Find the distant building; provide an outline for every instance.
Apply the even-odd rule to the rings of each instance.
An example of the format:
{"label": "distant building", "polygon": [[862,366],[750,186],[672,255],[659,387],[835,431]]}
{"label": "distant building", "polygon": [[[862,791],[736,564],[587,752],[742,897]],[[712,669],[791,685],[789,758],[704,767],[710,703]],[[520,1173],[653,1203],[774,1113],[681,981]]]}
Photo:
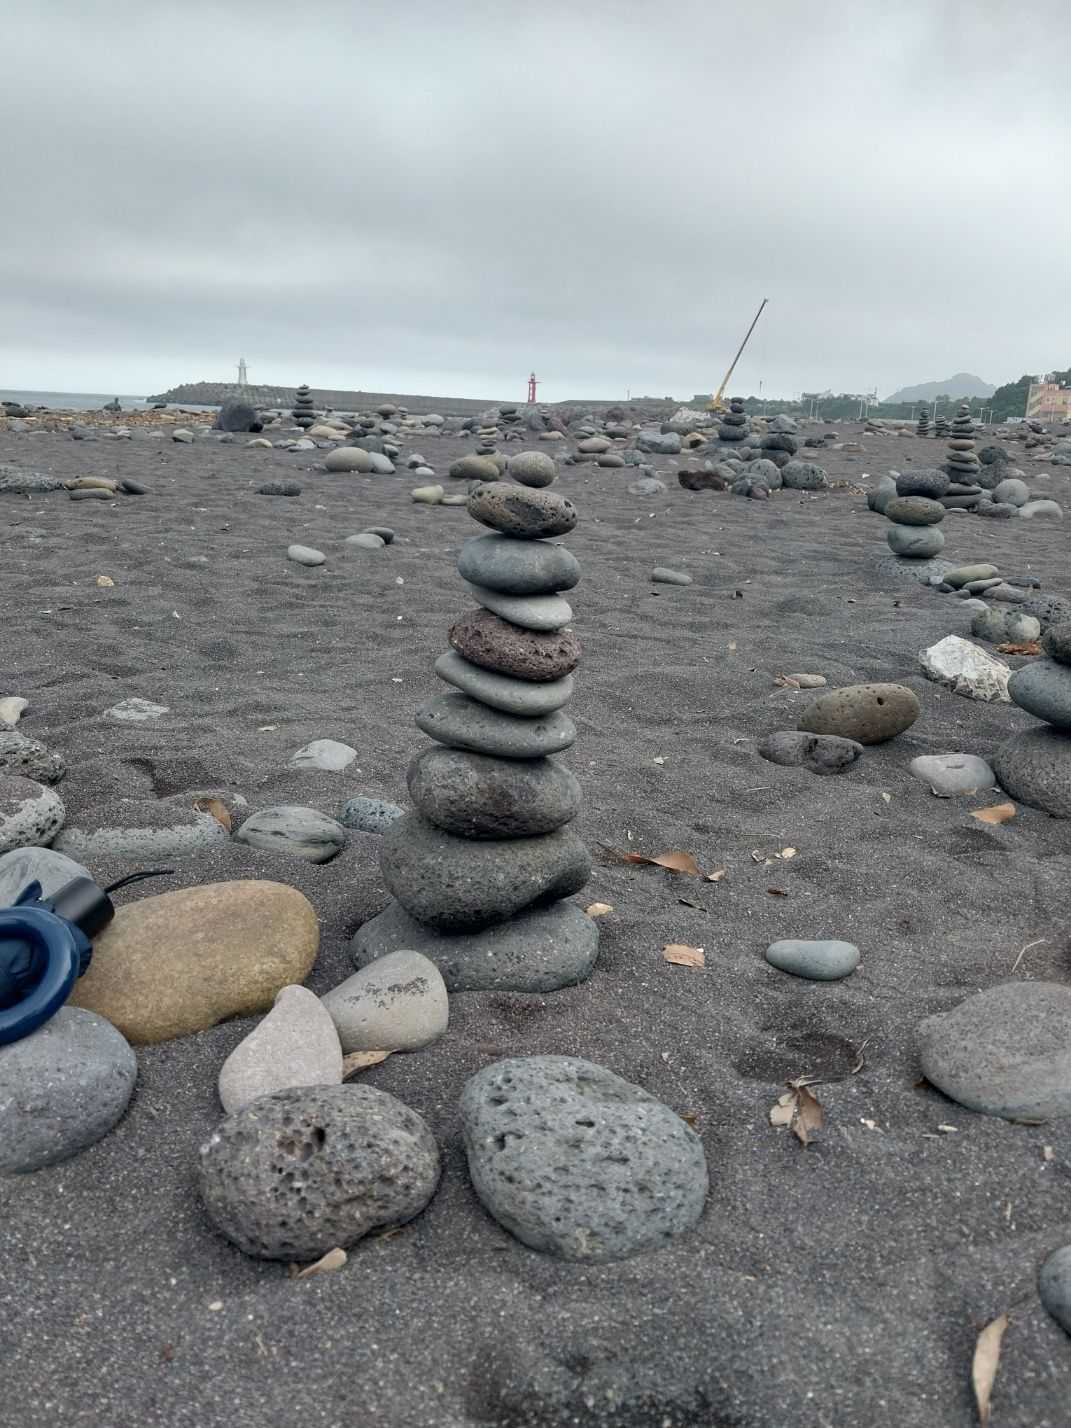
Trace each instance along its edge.
{"label": "distant building", "polygon": [[1040,378],[1030,384],[1025,414],[1027,418],[1043,421],[1071,421],[1071,386],[1060,384],[1047,378]]}

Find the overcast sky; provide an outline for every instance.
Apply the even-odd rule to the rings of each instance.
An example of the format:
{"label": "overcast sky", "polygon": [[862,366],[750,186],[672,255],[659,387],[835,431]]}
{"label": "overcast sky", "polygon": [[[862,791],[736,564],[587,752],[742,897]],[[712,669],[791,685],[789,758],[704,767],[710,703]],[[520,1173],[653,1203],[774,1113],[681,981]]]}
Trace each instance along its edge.
{"label": "overcast sky", "polygon": [[228,380],[244,354],[252,381],[520,400],[533,367],[546,400],[696,393],[716,387],[761,298],[771,300],[731,386],[740,393],[891,389],[967,369],[994,383],[1071,362],[1071,5],[1068,0],[347,0],[79,0],[0,0],[0,384],[12,388],[142,394],[189,380]]}

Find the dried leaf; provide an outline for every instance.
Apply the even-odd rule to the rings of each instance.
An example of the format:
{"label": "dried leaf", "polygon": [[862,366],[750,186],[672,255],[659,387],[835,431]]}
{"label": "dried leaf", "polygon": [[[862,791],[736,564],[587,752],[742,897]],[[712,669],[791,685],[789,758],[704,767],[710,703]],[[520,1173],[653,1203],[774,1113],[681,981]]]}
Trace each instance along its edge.
{"label": "dried leaf", "polygon": [[937,1126],[937,1130],[942,1133],[958,1133],[958,1128],[950,1124],[943,1123]]}
{"label": "dried leaf", "polygon": [[822,1107],[817,1095],[805,1084],[796,1083],[798,1115],[792,1128],[802,1144],[809,1145],[812,1131],[822,1128],[824,1122]]}
{"label": "dried leaf", "polygon": [[788,860],[796,856],[797,850],[792,846],[782,849],[778,855],[776,856],[784,860]]}
{"label": "dried leaf", "polygon": [[889,1129],[887,1125],[884,1125],[872,1119],[864,1117],[860,1119],[862,1124],[872,1131],[880,1133],[886,1133]]}
{"label": "dried leaf", "polygon": [[343,1060],[343,1080],[347,1079],[358,1072],[381,1063],[387,1059],[392,1053],[388,1051],[375,1051],[355,1052],[345,1056]]}
{"label": "dried leaf", "polygon": [[271,732],[277,730],[279,726],[275,724],[271,724],[258,727],[258,732]]}
{"label": "dried leaf", "polygon": [[1046,1144],[1043,1148],[1043,1159],[1047,1162],[1052,1162],[1054,1159],[1054,1153],[1052,1145]]}
{"label": "dried leaf", "polygon": [[791,1124],[796,1112],[796,1094],[792,1090],[781,1095],[769,1114],[770,1123],[775,1126],[784,1127]]}
{"label": "dried leaf", "polygon": [[613,906],[609,904],[601,902],[594,902],[585,909],[586,915],[593,919],[596,919],[607,915],[613,912]]}
{"label": "dried leaf", "polygon": [[795,689],[807,689],[820,687],[826,685],[827,681],[825,677],[818,675],[802,673],[796,673],[788,675],[778,675],[774,684]]}
{"label": "dried leaf", "polygon": [[930,786],[930,791],[933,796],[944,799],[949,799],[953,797],[951,792],[940,790],[934,786]]}
{"label": "dried leaf", "polygon": [[96,582],[97,586],[104,588],[113,588],[115,583],[109,576],[103,574],[98,576]]}
{"label": "dried leaf", "polygon": [[701,875],[701,870],[690,855],[681,851],[671,851],[654,856],[648,856],[636,853],[623,852],[603,843],[604,850],[621,860],[635,864],[654,865],[696,876]]}
{"label": "dried leaf", "polygon": [[726,876],[726,868],[720,868],[706,875],[705,880],[709,882],[716,883]]}
{"label": "dried leaf", "polygon": [[681,944],[669,944],[663,948],[662,953],[664,960],[675,965],[690,967],[699,967],[707,965],[703,949]]}
{"label": "dried leaf", "polygon": [[653,758],[652,762],[657,765],[662,765],[666,762],[663,756],[657,756]]}
{"label": "dried leaf", "polygon": [[791,894],[788,889],[783,888],[773,885],[769,885],[766,890],[768,894],[787,897]]}
{"label": "dried leaf", "polygon": [[344,1266],[348,1257],[345,1250],[337,1247],[330,1250],[317,1261],[303,1268],[291,1263],[291,1272],[297,1279],[331,1272]]}
{"label": "dried leaf", "polygon": [[998,825],[1008,822],[1015,816],[1016,808],[1013,802],[1008,802],[983,809],[973,811],[970,816],[980,822],[991,825]]}
{"label": "dried leaf", "polygon": [[887,792],[882,792],[881,797],[885,803],[891,803],[891,795]]}
{"label": "dried leaf", "polygon": [[998,645],[998,652],[1024,656],[1040,656],[1044,653],[1036,640],[1022,642],[1011,642]]}
{"label": "dried leaf", "polygon": [[991,1418],[991,1397],[999,1364],[1002,1340],[1009,1323],[1009,1316],[1006,1312],[987,1325],[978,1336],[972,1363],[972,1382],[981,1428],[986,1428]]}
{"label": "dried leaf", "polygon": [[680,1118],[693,1129],[697,1129],[699,1122],[699,1114],[692,1112],[680,1114]]}
{"label": "dried leaf", "polygon": [[211,814],[229,833],[232,829],[232,822],[231,817],[226,807],[218,798],[207,796],[196,800],[194,806],[195,810]]}
{"label": "dried leaf", "polygon": [[727,649],[730,651],[735,651],[737,647],[737,643],[734,639],[733,641],[728,642]]}

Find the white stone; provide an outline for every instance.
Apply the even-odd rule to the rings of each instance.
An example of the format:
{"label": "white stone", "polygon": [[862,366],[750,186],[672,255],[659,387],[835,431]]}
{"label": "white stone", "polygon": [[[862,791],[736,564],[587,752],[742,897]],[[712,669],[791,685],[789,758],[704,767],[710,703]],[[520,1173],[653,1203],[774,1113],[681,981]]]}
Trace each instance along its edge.
{"label": "white stone", "polygon": [[292,985],[279,990],[272,1009],[226,1059],[220,1072],[218,1086],[220,1100],[226,1112],[231,1113],[255,1098],[288,1088],[340,1084],[343,1076],[342,1048],[333,1022],[318,997],[302,986]]}
{"label": "white stone", "polygon": [[991,656],[980,647],[958,636],[950,635],[931,647],[918,653],[921,666],[928,677],[948,687],[954,692],[982,702],[1010,702],[1007,686],[1012,670],[1006,663]]}
{"label": "white stone", "polygon": [[17,696],[8,696],[0,699],[0,725],[6,725],[12,728],[17,724],[23,712],[28,706],[28,700]]}
{"label": "white stone", "polygon": [[412,1051],[428,1045],[446,1032],[449,1016],[449,999],[443,979],[436,965],[417,951],[399,950],[380,958],[366,966],[328,993],[322,1000],[337,1029],[344,1053],[369,1050]]}
{"label": "white stone", "polygon": [[137,697],[133,697],[116,704],[105,711],[106,714],[116,719],[127,722],[144,722],[157,719],[170,712],[168,706],[159,705]]}
{"label": "white stone", "polygon": [[356,750],[341,742],[329,739],[319,739],[311,742],[294,753],[289,760],[290,767],[322,769],[332,771],[341,771],[348,767],[357,757]]}

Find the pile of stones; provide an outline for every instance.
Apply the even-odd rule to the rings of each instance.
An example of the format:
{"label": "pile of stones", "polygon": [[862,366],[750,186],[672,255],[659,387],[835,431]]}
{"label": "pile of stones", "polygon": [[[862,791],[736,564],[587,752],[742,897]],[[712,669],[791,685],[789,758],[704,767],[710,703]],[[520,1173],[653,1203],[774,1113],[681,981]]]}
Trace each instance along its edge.
{"label": "pile of stones", "polygon": [[291,415],[296,425],[306,430],[314,425],[317,419],[317,414],[314,407],[314,401],[309,388],[307,384],[302,384],[297,390]]}
{"label": "pile of stones", "polygon": [[568,625],[573,613],[560,592],[578,584],[581,568],[570,552],[550,540],[574,528],[578,512],[568,499],[542,488],[554,481],[556,465],[542,453],[522,452],[509,463],[506,480],[483,483],[467,498],[468,513],[491,530],[464,543],[457,566],[478,606],[459,617],[449,632],[450,649],[436,660],[436,672],[454,690],[431,697],[417,712],[416,725],[436,742],[413,757],[407,784],[416,809],[393,822],[383,835],[379,867],[395,902],[356,932],[351,951],[358,968],[399,949],[417,949],[437,965],[449,990],[500,989],[541,992],[583,981],[597,957],[598,928],[579,908],[561,900],[583,888],[591,873],[590,855],[569,825],[578,813],[582,795],[577,780],[550,757],[573,744],[577,731],[562,708],[573,695],[573,672],[580,662],[580,647]]}
{"label": "pile of stones", "polygon": [[930,424],[928,415],[924,405],[920,410],[916,430],[916,436],[920,438],[929,436],[929,428]]}
{"label": "pile of stones", "polygon": [[729,410],[724,415],[718,429],[718,433],[720,441],[733,443],[743,441],[748,433],[748,419],[744,410],[744,400],[737,397],[730,400]]}
{"label": "pile of stones", "polygon": [[1048,659],[1033,659],[1016,671],[1008,681],[1008,695],[1016,705],[1043,722],[1042,726],[1015,735],[1000,747],[992,765],[1002,786],[1015,799],[1062,818],[1071,818],[1071,622],[1050,625],[1041,640]]}
{"label": "pile of stones", "polygon": [[976,453],[973,426],[967,404],[962,404],[953,420],[946,469],[950,477],[957,482],[970,484],[977,478],[981,464]]}
{"label": "pile of stones", "polygon": [[883,503],[883,512],[890,524],[887,533],[887,542],[894,555],[914,560],[931,559],[940,554],[944,546],[944,536],[938,527],[946,515],[946,508],[941,499],[949,487],[948,477],[936,471],[917,471],[896,477],[896,494]]}
{"label": "pile of stones", "polygon": [[943,415],[934,417],[934,436],[938,438],[943,438],[948,434],[949,426],[947,418]]}

